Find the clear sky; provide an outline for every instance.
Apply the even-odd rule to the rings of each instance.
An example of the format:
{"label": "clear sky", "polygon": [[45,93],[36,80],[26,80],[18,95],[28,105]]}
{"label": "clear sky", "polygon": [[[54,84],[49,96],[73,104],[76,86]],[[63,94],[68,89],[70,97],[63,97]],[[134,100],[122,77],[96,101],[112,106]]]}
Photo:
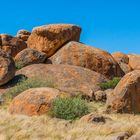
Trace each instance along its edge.
{"label": "clear sky", "polygon": [[10,34],[15,35],[19,29],[26,29],[31,31],[33,27],[53,23],[69,23],[76,24],[82,27],[81,42],[85,43],[89,45],[94,46],[101,48],[110,52],[119,51],[126,53],[140,53],[140,0],[1,0],[0,3],[1,7],[0,8],[0,33],[6,33]]}

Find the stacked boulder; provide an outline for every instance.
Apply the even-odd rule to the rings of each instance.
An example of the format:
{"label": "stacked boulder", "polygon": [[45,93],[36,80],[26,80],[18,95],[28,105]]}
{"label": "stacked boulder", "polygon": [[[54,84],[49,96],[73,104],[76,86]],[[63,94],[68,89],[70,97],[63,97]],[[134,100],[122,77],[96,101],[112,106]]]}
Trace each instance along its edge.
{"label": "stacked boulder", "polygon": [[4,34],[0,34],[0,47],[3,51],[7,53],[13,57],[15,57],[15,55],[24,49],[27,48],[27,44],[21,39],[17,38],[19,37],[14,37],[10,35]]}
{"label": "stacked boulder", "polygon": [[27,41],[29,37],[31,34],[29,31],[25,30],[19,30],[17,33],[16,37],[17,37],[23,40],[23,41]]}
{"label": "stacked boulder", "polygon": [[79,41],[81,30],[82,29],[78,26],[69,24],[50,24],[52,25],[47,25],[39,27],[34,28],[28,40],[28,47],[35,49],[37,49],[38,51],[45,52],[49,58],[51,56],[66,43],[70,41]]}
{"label": "stacked boulder", "polygon": [[129,57],[125,54],[121,52],[114,52],[116,53],[112,53],[112,55],[116,61],[117,61],[121,68],[124,72],[126,74],[132,71],[132,67],[130,65],[129,61],[130,61]]}

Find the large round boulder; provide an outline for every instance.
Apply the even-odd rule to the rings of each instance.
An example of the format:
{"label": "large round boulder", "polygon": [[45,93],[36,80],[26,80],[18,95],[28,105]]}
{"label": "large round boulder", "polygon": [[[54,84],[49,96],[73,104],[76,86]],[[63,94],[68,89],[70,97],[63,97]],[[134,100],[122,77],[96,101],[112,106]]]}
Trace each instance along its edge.
{"label": "large round boulder", "polygon": [[18,38],[19,37],[14,37],[10,35],[4,34],[0,34],[1,49],[12,56],[13,57],[18,53],[24,49],[27,48],[27,45],[23,40]]}
{"label": "large round boulder", "polygon": [[64,65],[38,64],[35,64],[24,67],[17,72],[17,75],[20,74],[24,75],[29,78],[36,77],[42,78],[47,78],[53,82],[53,85],[55,85],[57,89],[61,89],[60,90],[71,94],[72,95],[82,95],[88,98],[93,99],[94,97],[94,92],[100,90],[99,83],[104,82],[107,80],[105,77],[98,73],[85,68],[74,66],[68,65]]}
{"label": "large round boulder", "polygon": [[46,60],[47,56],[46,53],[40,52],[34,49],[28,48],[26,49],[25,49],[20,52],[16,55],[14,61],[15,59],[15,63],[21,67],[23,67],[31,64],[35,64],[42,63]]}
{"label": "large round boulder", "polygon": [[13,78],[15,74],[16,69],[15,68],[15,64],[12,58],[10,57],[12,56],[10,56],[6,53],[1,50],[0,51],[0,85],[4,85],[5,84]]}
{"label": "large round boulder", "polygon": [[10,105],[9,110],[11,114],[21,114],[30,116],[35,115],[40,115],[48,112],[54,99],[55,99],[61,96],[61,92],[59,90],[51,88],[43,87],[41,88],[32,88],[25,91],[21,93],[15,97]]}
{"label": "large round boulder", "polygon": [[84,67],[102,74],[106,76],[108,78],[112,78],[116,76],[120,77],[124,75],[124,73],[121,69],[119,65],[111,55],[107,52],[100,49],[88,46],[81,43],[75,42],[76,41],[72,41],[70,42],[64,46],[53,55],[53,56],[49,58],[49,62],[46,63],[52,62],[50,63],[55,64],[63,64],[74,65]]}
{"label": "large round boulder", "polygon": [[21,29],[23,30],[20,30],[18,31],[16,36],[24,41],[27,41],[29,37],[31,34],[29,31],[25,30]]}
{"label": "large round boulder", "polygon": [[108,95],[107,98],[107,112],[127,113],[140,113],[140,70],[135,70],[125,75],[115,88],[113,93]]}
{"label": "large round boulder", "polygon": [[28,47],[39,50],[40,51],[45,52],[47,55],[49,57],[55,53],[61,46],[70,41],[79,41],[81,29],[80,27],[75,25],[69,24],[49,24],[51,25],[47,25],[34,28],[29,38],[28,39]]}
{"label": "large round boulder", "polygon": [[132,70],[131,66],[129,64],[129,57],[125,54],[121,52],[115,52],[113,53],[112,54],[112,55],[116,61],[117,61],[121,68],[124,72],[125,74],[131,72]]}
{"label": "large round boulder", "polygon": [[129,64],[132,68],[134,70],[140,70],[140,55],[136,54],[130,54],[128,55],[129,59]]}

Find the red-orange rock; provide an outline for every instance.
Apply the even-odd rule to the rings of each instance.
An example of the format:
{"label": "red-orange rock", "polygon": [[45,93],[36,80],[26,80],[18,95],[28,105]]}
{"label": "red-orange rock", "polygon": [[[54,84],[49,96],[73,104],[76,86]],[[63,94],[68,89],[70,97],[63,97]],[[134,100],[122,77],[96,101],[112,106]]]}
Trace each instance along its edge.
{"label": "red-orange rock", "polygon": [[12,58],[6,53],[1,50],[0,51],[0,85],[2,85],[6,83],[12,79],[14,77],[16,69],[15,68],[15,64]]}
{"label": "red-orange rock", "polygon": [[31,116],[36,115],[40,115],[48,112],[51,106],[53,100],[61,96],[61,94],[59,90],[51,88],[43,87],[41,88],[32,88],[25,91],[15,97],[12,102],[9,108],[10,113],[13,114],[21,114]]}
{"label": "red-orange rock", "polygon": [[107,52],[97,48],[91,47],[77,42],[71,41],[73,42],[70,42],[64,46],[59,50],[51,57],[49,59],[52,63],[53,64],[63,64],[74,65],[84,67],[102,74],[106,76],[108,78],[112,78],[116,76],[118,76],[119,77],[124,75],[124,73],[121,69],[119,65],[111,55]]}
{"label": "red-orange rock", "polygon": [[52,56],[60,47],[69,41],[79,41],[81,29],[80,27],[75,25],[69,24],[49,24],[51,25],[47,25],[34,28],[29,38],[28,39],[28,47],[41,51],[46,53],[48,57]]}
{"label": "red-orange rock", "polygon": [[24,41],[27,41],[29,37],[31,34],[29,31],[25,30],[20,30],[18,31],[16,36]]}
{"label": "red-orange rock", "polygon": [[112,53],[112,55],[116,61],[117,61],[121,68],[124,72],[125,74],[132,71],[132,69],[130,65],[129,64],[129,57],[125,54],[121,52],[114,52],[116,53]]}
{"label": "red-orange rock", "polygon": [[130,54],[128,55],[129,59],[129,64],[132,68],[134,70],[140,70],[140,55],[134,54]]}
{"label": "red-orange rock", "polygon": [[128,64],[129,62],[129,57],[125,54],[121,52],[116,52],[112,53],[112,55],[116,61],[121,62]]}
{"label": "red-orange rock", "polygon": [[113,93],[108,95],[107,98],[107,112],[127,113],[140,113],[140,70],[135,70],[125,75],[118,84],[114,90],[114,92]]}
{"label": "red-orange rock", "polygon": [[28,48],[26,49],[25,49],[20,52],[16,55],[14,59],[16,64],[21,66],[20,67],[20,68],[28,65],[42,63],[47,59],[47,55],[45,53],[37,51],[37,50],[29,48]]}
{"label": "red-orange rock", "polygon": [[27,48],[27,45],[23,40],[16,37],[13,37],[9,35],[5,34],[1,34],[0,36],[2,45],[1,44],[1,49],[12,56],[13,57],[19,52],[24,49]]}
{"label": "red-orange rock", "polygon": [[20,74],[24,75],[29,78],[32,77],[47,78],[53,82],[56,87],[62,91],[63,91],[72,95],[82,95],[88,98],[93,99],[94,95],[94,92],[100,90],[99,83],[100,83],[107,80],[105,77],[98,73],[85,68],[74,66],[68,65],[64,65],[38,64],[35,64],[24,67],[17,72],[17,75]]}

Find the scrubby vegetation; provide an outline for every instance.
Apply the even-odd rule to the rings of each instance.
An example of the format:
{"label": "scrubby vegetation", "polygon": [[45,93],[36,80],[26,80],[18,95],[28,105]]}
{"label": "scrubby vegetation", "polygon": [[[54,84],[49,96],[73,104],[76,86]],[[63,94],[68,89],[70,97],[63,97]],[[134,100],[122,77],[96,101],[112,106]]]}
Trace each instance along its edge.
{"label": "scrubby vegetation", "polygon": [[121,79],[120,77],[115,77],[111,80],[100,84],[101,89],[105,90],[108,89],[114,89]]}
{"label": "scrubby vegetation", "polygon": [[50,87],[54,88],[55,86],[52,81],[52,79],[51,81],[48,77],[48,79],[40,78],[34,77],[36,78],[31,78],[27,79],[24,77],[19,81],[18,82],[15,86],[11,88],[4,94],[4,98],[6,101],[10,101],[16,96],[20,93],[26,90],[31,88],[42,87]]}
{"label": "scrubby vegetation", "polygon": [[59,118],[67,120],[73,120],[87,114],[88,113],[89,113],[88,107],[86,101],[81,99],[80,97],[72,97],[74,98],[68,97],[64,97],[66,98],[58,98],[55,100],[54,101],[52,104],[52,109],[51,107],[50,115],[53,117]]}

